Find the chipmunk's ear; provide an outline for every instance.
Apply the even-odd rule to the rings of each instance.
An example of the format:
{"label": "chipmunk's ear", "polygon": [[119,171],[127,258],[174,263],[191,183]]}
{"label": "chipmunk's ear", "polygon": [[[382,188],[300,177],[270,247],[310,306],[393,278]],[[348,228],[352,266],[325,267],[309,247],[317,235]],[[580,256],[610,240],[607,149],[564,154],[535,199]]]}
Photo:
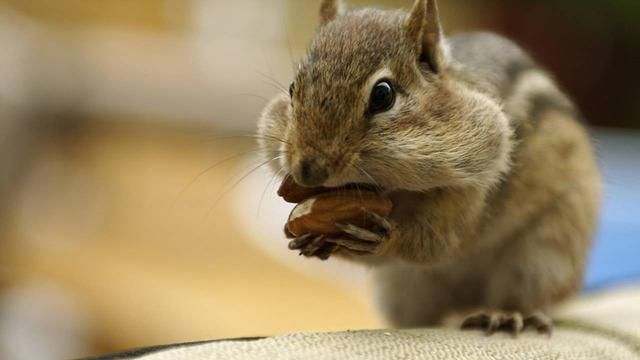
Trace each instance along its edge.
{"label": "chipmunk's ear", "polygon": [[321,25],[324,25],[336,17],[340,15],[344,12],[344,5],[342,0],[323,0],[321,4],[320,11]]}
{"label": "chipmunk's ear", "polygon": [[407,27],[409,39],[415,43],[420,62],[428,63],[432,70],[437,73],[443,70],[446,65],[446,52],[443,33],[440,22],[437,0],[416,0],[412,9],[407,18]]}

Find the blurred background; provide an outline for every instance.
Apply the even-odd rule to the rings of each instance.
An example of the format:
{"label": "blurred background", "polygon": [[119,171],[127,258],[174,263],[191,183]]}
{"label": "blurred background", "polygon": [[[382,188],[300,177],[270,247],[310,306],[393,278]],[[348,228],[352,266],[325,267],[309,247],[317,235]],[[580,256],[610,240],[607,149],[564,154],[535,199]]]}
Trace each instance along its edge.
{"label": "blurred background", "polygon": [[[280,229],[289,209],[273,195],[278,185],[268,172],[258,169],[253,135],[257,116],[268,99],[289,86],[292,65],[302,54],[316,27],[319,0],[126,0],[0,0],[0,358],[8,360],[70,358],[157,344],[232,337],[382,327],[368,295],[367,270],[336,262],[322,263],[301,259],[288,251]],[[495,30],[520,42],[556,75],[563,87],[575,97],[591,126],[605,173],[607,189],[603,219],[585,285],[590,291],[639,275],[640,133],[640,2],[636,0],[486,1],[441,0],[445,29],[450,33],[479,29]],[[411,1],[351,1],[348,5],[411,6]]]}

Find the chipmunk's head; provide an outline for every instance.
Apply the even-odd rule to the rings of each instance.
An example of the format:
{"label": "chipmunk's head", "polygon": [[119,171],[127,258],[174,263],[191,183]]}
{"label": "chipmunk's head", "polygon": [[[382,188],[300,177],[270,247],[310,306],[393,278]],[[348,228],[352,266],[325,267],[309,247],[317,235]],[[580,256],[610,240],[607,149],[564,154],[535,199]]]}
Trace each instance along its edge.
{"label": "chipmunk's head", "polygon": [[494,181],[507,166],[509,130],[500,108],[488,98],[463,86],[456,80],[441,28],[435,0],[416,0],[410,12],[367,9],[344,11],[340,0],[324,0],[320,11],[322,24],[299,66],[288,96],[281,96],[273,100],[262,115],[259,129],[263,144],[270,159],[282,156],[281,165],[292,174],[299,184],[307,186],[338,186],[353,182],[377,184],[389,189],[426,190],[433,187]]}

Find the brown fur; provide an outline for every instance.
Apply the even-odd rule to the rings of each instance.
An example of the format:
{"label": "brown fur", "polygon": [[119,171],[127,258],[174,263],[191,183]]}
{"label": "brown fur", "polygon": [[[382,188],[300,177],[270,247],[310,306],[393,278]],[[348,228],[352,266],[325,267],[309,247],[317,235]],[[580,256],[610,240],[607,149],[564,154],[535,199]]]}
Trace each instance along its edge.
{"label": "brown fur", "polygon": [[[416,0],[411,12],[365,9],[340,13],[335,1],[324,1],[321,16],[324,25],[319,29],[295,77],[293,99],[281,95],[264,110],[258,127],[268,160],[283,155],[280,165],[300,181],[301,163],[311,161],[319,182],[330,187],[352,182],[373,183],[386,189],[394,201],[394,209],[389,219],[395,227],[375,254],[354,259],[376,265],[381,307],[396,326],[433,325],[449,312],[481,307],[527,313],[545,309],[578,291],[599,208],[600,179],[590,142],[570,101],[524,52],[509,41],[490,34],[462,35],[446,40],[440,27],[435,0]],[[399,96],[391,111],[373,116],[367,113],[368,96],[377,74],[392,80]]]}

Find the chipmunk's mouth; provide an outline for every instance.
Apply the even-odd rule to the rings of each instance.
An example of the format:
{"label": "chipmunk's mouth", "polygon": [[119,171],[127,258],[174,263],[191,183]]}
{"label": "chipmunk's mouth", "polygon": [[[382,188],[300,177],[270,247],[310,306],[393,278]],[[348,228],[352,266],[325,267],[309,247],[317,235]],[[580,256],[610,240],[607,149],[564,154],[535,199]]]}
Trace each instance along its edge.
{"label": "chipmunk's mouth", "polygon": [[322,186],[318,187],[305,187],[297,184],[292,176],[288,173],[285,177],[278,191],[278,195],[283,198],[287,202],[297,204],[307,199],[320,194],[329,193],[338,193],[342,191],[355,190],[365,192],[381,193],[383,190],[376,186],[370,184],[358,183],[351,183],[336,187],[326,187]]}

